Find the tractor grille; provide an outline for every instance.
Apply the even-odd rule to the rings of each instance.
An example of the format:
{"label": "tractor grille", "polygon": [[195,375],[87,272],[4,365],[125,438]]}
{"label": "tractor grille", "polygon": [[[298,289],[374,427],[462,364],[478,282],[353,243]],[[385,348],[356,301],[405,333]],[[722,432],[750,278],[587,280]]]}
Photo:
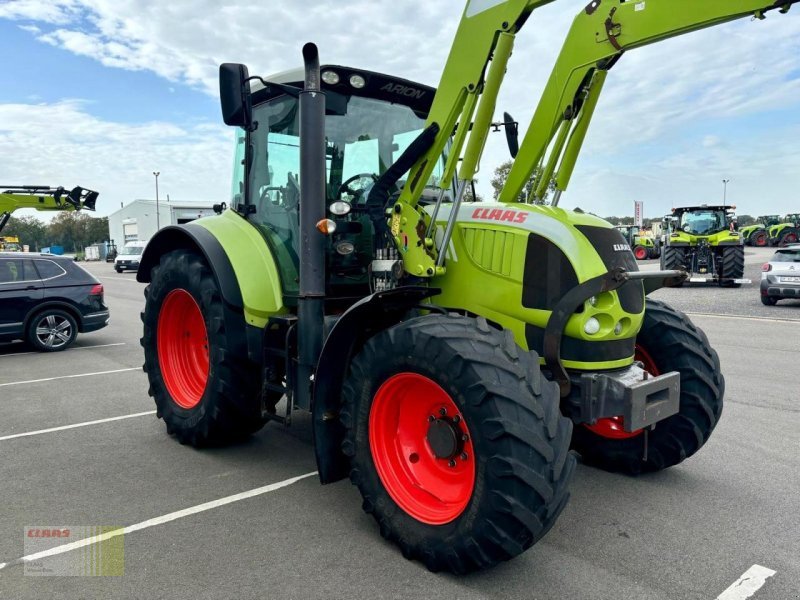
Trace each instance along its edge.
{"label": "tractor grille", "polygon": [[522,304],[526,308],[552,311],[563,296],[579,284],[574,268],[567,257],[559,247],[549,240],[536,234],[530,234],[528,241],[523,280],[523,289]]}
{"label": "tractor grille", "polygon": [[512,233],[467,227],[462,227],[464,247],[472,259],[480,266],[489,271],[507,276],[511,275],[512,259],[516,235]]}

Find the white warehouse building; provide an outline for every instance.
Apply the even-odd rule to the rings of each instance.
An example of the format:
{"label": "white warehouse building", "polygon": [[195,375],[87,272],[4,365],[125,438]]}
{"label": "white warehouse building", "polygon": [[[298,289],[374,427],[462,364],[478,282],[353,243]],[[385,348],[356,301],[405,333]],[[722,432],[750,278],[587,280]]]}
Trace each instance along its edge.
{"label": "white warehouse building", "polygon": [[158,219],[156,212],[156,202],[152,200],[135,200],[109,215],[109,236],[119,248],[132,241],[149,241],[159,229],[167,226],[187,223],[196,219],[214,214],[211,202],[159,202]]}

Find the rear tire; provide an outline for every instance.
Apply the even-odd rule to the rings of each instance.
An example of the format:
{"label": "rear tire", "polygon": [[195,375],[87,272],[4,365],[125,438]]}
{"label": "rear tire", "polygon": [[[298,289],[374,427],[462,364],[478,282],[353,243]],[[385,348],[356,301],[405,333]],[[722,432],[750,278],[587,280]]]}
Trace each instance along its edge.
{"label": "rear tire", "polygon": [[679,412],[658,423],[654,429],[647,432],[647,460],[644,460],[645,448],[645,433],[625,439],[603,437],[583,426],[576,426],[573,437],[573,446],[581,455],[586,464],[610,471],[620,472],[632,475],[662,470],[678,464],[698,451],[709,438],[721,416],[725,384],[717,354],[710,345],[706,335],[689,320],[687,316],[662,302],[647,299],[644,324],[636,342],[652,360],[659,373],[679,371],[681,391]]}
{"label": "rear tire", "polygon": [[[153,267],[150,284],[145,288],[145,308],[141,315],[144,326],[144,334],[141,340],[145,356],[144,368],[150,383],[149,394],[155,401],[158,417],[164,420],[169,434],[174,434],[181,443],[199,447],[220,445],[246,437],[261,428],[265,422],[261,410],[260,393],[261,373],[259,367],[244,357],[232,355],[228,349],[233,346],[231,336],[245,334],[228,330],[224,316],[222,298],[218,285],[205,261],[196,253],[181,249],[162,255],[159,266]],[[196,343],[191,342],[205,336],[205,354]],[[178,314],[182,315],[179,321],[174,318]]]}
{"label": "rear tire", "polygon": [[731,280],[743,278],[745,261],[743,246],[736,246],[732,247],[723,247],[721,257],[722,263],[720,271],[720,285],[725,286],[738,287],[742,284],[735,283]]}
{"label": "rear tire", "polygon": [[30,346],[40,352],[56,352],[65,350],[75,341],[78,331],[77,322],[71,314],[63,310],[51,308],[43,310],[31,319],[28,325],[26,338]]}
{"label": "rear tire", "polygon": [[[343,389],[342,421],[347,431],[342,451],[351,459],[350,479],[362,493],[364,510],[378,521],[382,536],[399,545],[405,558],[420,560],[431,570],[463,573],[492,566],[522,553],[547,533],[566,504],[575,462],[568,450],[572,423],[560,414],[558,387],[541,376],[537,354],[519,349],[510,333],[491,328],[484,319],[437,315],[412,319],[373,336],[353,360]],[[469,436],[463,447],[450,455],[433,453],[429,432],[447,418],[430,402],[433,395],[441,398],[459,412],[457,439]],[[407,380],[434,391],[430,394],[413,394],[396,386]],[[458,482],[460,493],[452,497],[448,486]],[[428,438],[420,437],[428,427]]]}
{"label": "rear tire", "polygon": [[634,256],[637,260],[644,260],[649,258],[649,253],[646,247],[640,245],[636,245],[633,250]]}

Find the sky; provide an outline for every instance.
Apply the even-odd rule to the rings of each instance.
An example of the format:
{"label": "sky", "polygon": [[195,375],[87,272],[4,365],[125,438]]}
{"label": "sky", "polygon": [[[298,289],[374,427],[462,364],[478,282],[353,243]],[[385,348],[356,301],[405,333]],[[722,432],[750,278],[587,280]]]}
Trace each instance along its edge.
{"label": "sky", "polygon": [[[154,170],[159,172],[159,197],[179,201],[228,201],[232,166],[233,132],[221,123],[216,72],[221,62],[242,62],[262,77],[301,65],[301,45],[312,40],[320,47],[322,63],[343,64],[436,85],[464,6],[461,0],[426,2],[366,0],[169,0],[0,0],[0,64],[5,80],[0,88],[0,185],[79,185],[99,191],[98,215],[106,215],[137,198],[155,198]],[[677,205],[722,202],[724,179],[729,179],[727,197],[741,215],[798,212],[800,206],[800,4],[786,16],[771,11],[763,22],[746,19],[628,52],[611,71],[562,207],[577,207],[602,215],[633,215],[634,200],[643,200],[647,217],[661,216]],[[498,104],[498,120],[506,110],[519,121],[523,136],[573,18],[587,1],[558,0],[534,12],[518,37]],[[477,184],[479,194],[491,197],[489,182],[494,168],[509,157],[503,134],[490,135]]]}

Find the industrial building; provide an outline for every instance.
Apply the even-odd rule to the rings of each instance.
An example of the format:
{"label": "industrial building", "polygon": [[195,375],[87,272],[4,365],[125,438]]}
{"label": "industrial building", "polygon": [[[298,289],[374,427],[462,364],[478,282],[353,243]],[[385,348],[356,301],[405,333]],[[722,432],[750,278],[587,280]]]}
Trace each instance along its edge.
{"label": "industrial building", "polygon": [[129,241],[147,241],[152,238],[159,229],[171,225],[184,224],[199,218],[213,214],[212,202],[158,202],[158,215],[155,201],[139,199],[127,204],[109,216],[109,237],[120,247]]}

